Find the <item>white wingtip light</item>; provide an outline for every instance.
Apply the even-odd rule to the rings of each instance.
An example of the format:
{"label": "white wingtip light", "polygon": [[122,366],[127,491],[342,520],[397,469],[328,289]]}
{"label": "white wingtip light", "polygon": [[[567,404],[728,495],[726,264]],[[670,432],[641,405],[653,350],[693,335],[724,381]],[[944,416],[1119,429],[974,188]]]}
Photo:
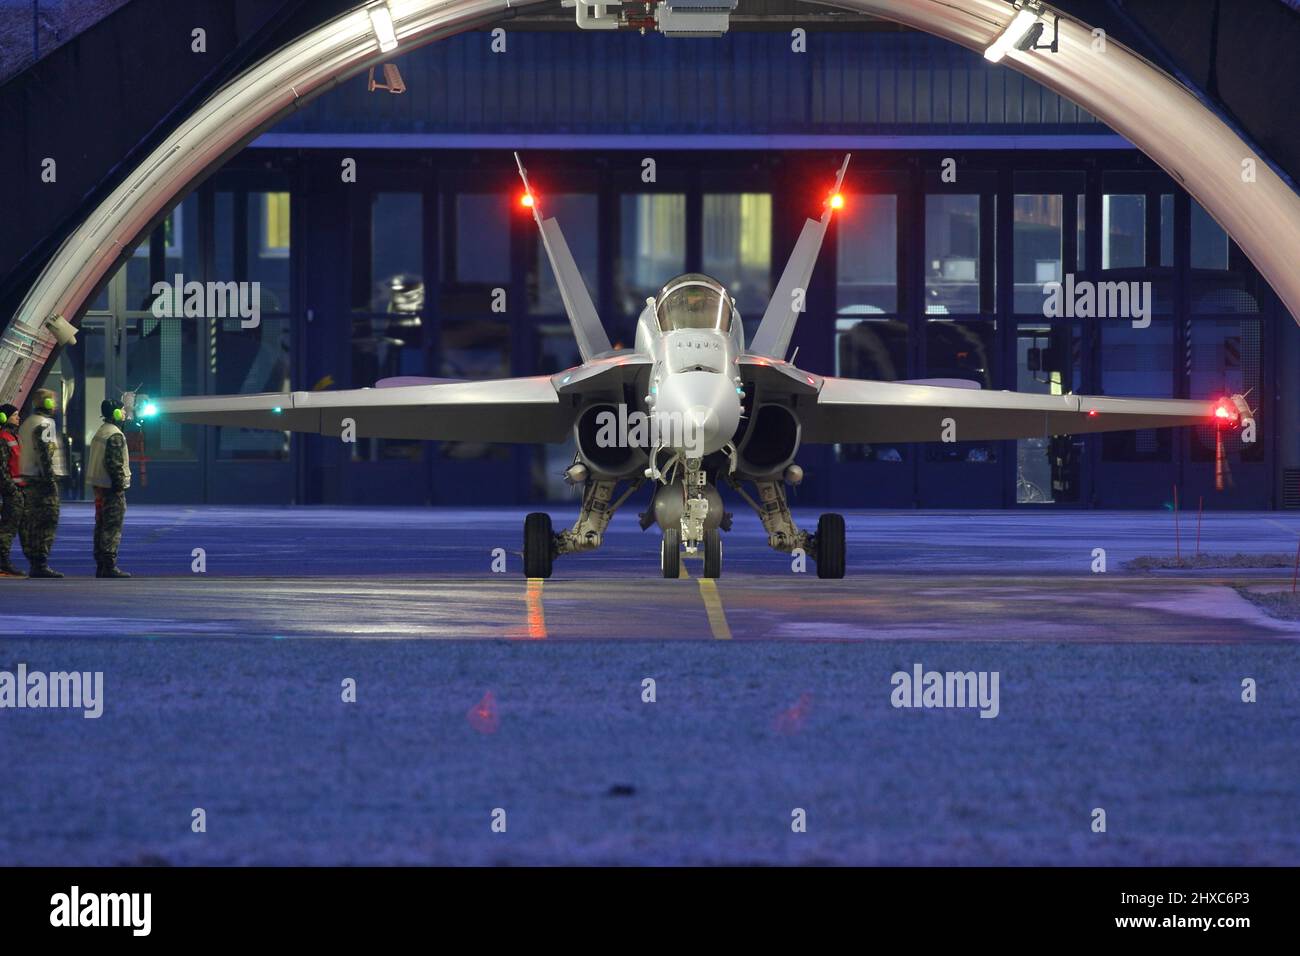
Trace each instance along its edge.
{"label": "white wingtip light", "polygon": [[1026,5],[1018,9],[1013,19],[986,50],[984,56],[989,62],[998,63],[1012,47],[1023,41],[1038,19],[1040,10]]}
{"label": "white wingtip light", "polygon": [[392,16],[387,2],[384,1],[369,7],[367,11],[381,52],[389,52],[398,46]]}

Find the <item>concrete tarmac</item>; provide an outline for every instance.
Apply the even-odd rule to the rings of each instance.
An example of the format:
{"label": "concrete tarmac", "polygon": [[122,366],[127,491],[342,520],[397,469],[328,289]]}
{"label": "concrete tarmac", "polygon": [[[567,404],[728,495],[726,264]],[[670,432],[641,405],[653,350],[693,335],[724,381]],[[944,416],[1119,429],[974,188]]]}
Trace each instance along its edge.
{"label": "concrete tarmac", "polygon": [[[52,562],[71,576],[61,581],[0,581],[0,670],[103,672],[103,717],[87,719],[76,709],[0,709],[0,864],[382,863],[1300,864],[1300,625],[1270,619],[1233,590],[1241,582],[1290,586],[1290,571],[1127,573],[1125,559],[1175,550],[1171,513],[850,513],[848,578],[823,582],[765,547],[757,521],[740,515],[726,541],[724,578],[704,582],[696,560],[679,581],[659,578],[657,536],[620,514],[602,552],[559,559],[553,579],[528,583],[519,572],[523,510],[131,507],[121,563],[139,576],[124,582],[91,578],[89,508],[68,505]],[[924,670],[999,672],[998,717],[984,720],[975,708],[895,708],[894,673]],[[1202,552],[1295,553],[1300,516],[1212,513],[1201,527]],[[1182,516],[1181,547],[1193,545],[1195,517]],[[508,574],[492,573],[493,549],[504,548]],[[1106,574],[1092,573],[1095,548],[1105,549]],[[492,833],[493,811],[505,810],[507,832]],[[1256,683],[1257,703],[1241,701],[1245,678]],[[1107,832],[1092,832],[1095,809],[1106,810]],[[193,811],[202,808],[208,830],[192,832]],[[343,701],[346,680],[355,680],[356,702]],[[808,831],[790,829],[802,809]]]}

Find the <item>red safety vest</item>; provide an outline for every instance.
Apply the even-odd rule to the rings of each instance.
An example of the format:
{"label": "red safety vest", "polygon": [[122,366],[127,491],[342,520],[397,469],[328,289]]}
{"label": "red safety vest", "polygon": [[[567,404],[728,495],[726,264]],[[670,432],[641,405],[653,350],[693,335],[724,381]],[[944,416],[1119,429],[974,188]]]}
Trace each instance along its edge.
{"label": "red safety vest", "polygon": [[20,456],[20,446],[17,437],[11,432],[6,429],[0,429],[0,440],[6,443],[9,447],[9,468],[11,476],[15,479],[19,478]]}

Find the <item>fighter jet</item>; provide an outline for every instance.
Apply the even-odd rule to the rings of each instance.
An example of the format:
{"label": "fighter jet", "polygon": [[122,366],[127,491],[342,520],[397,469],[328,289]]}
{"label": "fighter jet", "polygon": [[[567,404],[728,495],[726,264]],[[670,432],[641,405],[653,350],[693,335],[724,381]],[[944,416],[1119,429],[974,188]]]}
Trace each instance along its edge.
{"label": "fighter jet", "polygon": [[1241,395],[1212,400],[1174,400],[984,391],[976,383],[953,380],[877,381],[830,377],[799,368],[786,358],[820,248],[833,215],[844,204],[840,191],[850,157],[844,157],[819,217],[807,219],[749,345],[735,301],[720,279],[696,273],[670,279],[640,312],[632,349],[613,349],[557,221],[543,216],[542,203],[516,153],[525,206],[530,207],[584,363],[552,375],[493,380],[393,379],[364,389],[156,399],[157,414],[179,422],[357,437],[515,443],[562,443],[572,433],[577,452],[564,477],[583,494],[573,526],[555,531],[548,513],[528,514],[523,533],[523,572],[530,578],[549,578],[556,557],[598,549],[613,515],[646,483],[654,488],[640,527],[659,526],[662,575],[679,578],[682,553],[703,555],[704,577],[721,576],[723,533],[732,527],[718,488],[725,484],[758,514],[772,549],[811,557],[821,578],[843,578],[846,568],[845,520],[839,514],[822,514],[813,532],[796,526],[785,489],[803,479],[796,455],[807,444],[1002,440],[1205,424],[1238,425],[1252,413]]}

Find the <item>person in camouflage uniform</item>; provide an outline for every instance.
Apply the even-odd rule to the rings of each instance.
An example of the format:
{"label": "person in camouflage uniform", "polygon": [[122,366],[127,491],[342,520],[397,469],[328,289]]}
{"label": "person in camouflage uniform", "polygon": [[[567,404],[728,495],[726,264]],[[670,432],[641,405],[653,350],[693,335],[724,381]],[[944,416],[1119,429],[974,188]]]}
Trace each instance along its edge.
{"label": "person in camouflage uniform", "polygon": [[55,394],[47,389],[39,389],[35,392],[31,411],[20,429],[21,459],[20,472],[25,488],[26,519],[20,527],[20,535],[23,551],[31,567],[29,578],[62,578],[63,574],[50,568],[48,564],[60,516],[60,482],[67,472],[56,424],[52,416],[57,410]]}
{"label": "person in camouflage uniform", "polygon": [[129,453],[120,425],[125,419],[123,403],[105,399],[101,404],[103,423],[92,439],[87,473],[95,495],[95,522],[93,544],[97,578],[130,578],[130,574],[117,567],[117,557],[126,509],[126,491],[130,485]]}
{"label": "person in camouflage uniform", "polygon": [[17,408],[11,404],[2,404],[0,408],[0,577],[23,577],[24,575],[13,566],[9,557],[13,539],[18,533],[25,513],[23,488],[18,483],[20,460],[20,446],[17,435],[20,419]]}

